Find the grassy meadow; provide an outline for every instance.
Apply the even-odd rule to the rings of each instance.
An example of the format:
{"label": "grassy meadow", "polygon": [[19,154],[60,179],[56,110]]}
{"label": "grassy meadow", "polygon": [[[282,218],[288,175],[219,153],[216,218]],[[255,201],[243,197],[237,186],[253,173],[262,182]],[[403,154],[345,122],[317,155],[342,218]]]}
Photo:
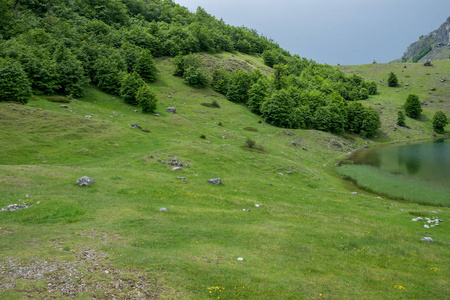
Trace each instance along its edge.
{"label": "grassy meadow", "polygon": [[[313,130],[286,130],[258,122],[261,118],[249,112],[245,106],[230,102],[210,88],[191,89],[180,78],[172,76],[172,65],[168,57],[156,61],[160,71],[157,82],[150,84],[158,97],[158,117],[135,112],[137,108],[123,103],[121,99],[90,88],[87,95],[72,102],[65,108],[40,96],[34,96],[27,106],[0,102],[0,207],[25,203],[34,205],[18,211],[0,211],[0,299],[41,299],[56,298],[99,299],[124,298],[140,285],[135,284],[124,287],[126,282],[140,278],[139,284],[152,282],[151,295],[137,295],[128,298],[194,299],[448,299],[450,294],[450,232],[447,227],[450,216],[449,207],[390,200],[358,188],[335,172],[336,161],[365,146],[433,138],[430,120],[435,110],[441,109],[450,116],[449,83],[437,80],[443,76],[450,78],[450,60],[438,61],[429,69],[420,64],[379,64],[359,66],[338,66],[348,73],[357,73],[370,80],[386,81],[387,73],[394,70],[403,86],[391,89],[379,83],[379,94],[362,103],[379,109],[383,125],[375,140],[365,140],[355,135],[339,136]],[[83,277],[63,273],[66,279],[54,279],[48,272],[33,281],[10,276],[14,265],[25,269],[40,262],[57,266],[75,266]],[[417,93],[425,103],[423,117],[418,120],[406,119],[409,129],[395,126],[397,111],[410,92]],[[210,64],[224,64],[232,68],[262,68],[262,59],[241,54],[220,53],[202,58]],[[81,283],[87,287],[70,296],[48,286],[55,283],[67,287]],[[443,219],[442,225],[426,229],[423,222],[411,222],[417,216]],[[156,159],[168,161],[175,157],[190,164],[177,172]],[[98,254],[101,259],[93,268],[84,266],[86,252]],[[85,189],[74,183],[81,176],[90,176],[97,183]],[[253,139],[263,150],[245,148],[247,138]],[[205,180],[221,177],[222,185],[209,184]],[[420,242],[423,236],[433,237],[434,243]],[[216,100],[221,108],[202,106]],[[168,106],[176,107],[176,115],[165,112]],[[146,130],[131,129],[131,125],[136,123]],[[65,272],[63,267],[55,267],[52,272]]]}

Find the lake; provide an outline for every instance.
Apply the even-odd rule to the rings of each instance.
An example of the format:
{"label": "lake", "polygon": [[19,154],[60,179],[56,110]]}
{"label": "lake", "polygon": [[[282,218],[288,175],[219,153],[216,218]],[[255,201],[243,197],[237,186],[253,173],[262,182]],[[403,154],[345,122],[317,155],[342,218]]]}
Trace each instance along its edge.
{"label": "lake", "polygon": [[377,147],[357,152],[350,159],[356,164],[362,164],[374,166],[384,171],[395,174],[399,174],[413,178],[435,183],[442,186],[450,187],[450,140],[438,140],[430,142],[414,143],[403,145]]}

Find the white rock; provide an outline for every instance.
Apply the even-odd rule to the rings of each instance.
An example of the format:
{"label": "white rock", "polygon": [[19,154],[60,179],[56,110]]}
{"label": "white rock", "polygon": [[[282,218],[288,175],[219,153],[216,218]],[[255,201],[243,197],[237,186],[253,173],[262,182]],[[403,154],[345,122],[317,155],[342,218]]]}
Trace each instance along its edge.
{"label": "white rock", "polygon": [[424,218],[420,217],[415,218],[418,220],[416,221],[419,221],[424,220],[422,219]]}
{"label": "white rock", "polygon": [[430,237],[423,237],[419,240],[426,242],[434,242],[434,240]]}
{"label": "white rock", "polygon": [[260,204],[255,204],[255,207],[260,207]]}
{"label": "white rock", "polygon": [[357,193],[358,192],[353,192],[350,194],[356,195]]}
{"label": "white rock", "polygon": [[425,228],[430,228],[430,226],[428,225],[424,225]]}
{"label": "white rock", "polygon": [[416,221],[418,221],[418,219],[414,218],[411,220],[415,222]]}
{"label": "white rock", "polygon": [[244,258],[240,257],[236,259],[239,261],[243,261],[243,259]]}
{"label": "white rock", "polygon": [[167,208],[163,208],[165,207],[161,208],[158,210],[161,212],[166,212],[167,210]]}
{"label": "white rock", "polygon": [[179,171],[183,169],[180,167],[175,167],[171,170],[174,171]]}

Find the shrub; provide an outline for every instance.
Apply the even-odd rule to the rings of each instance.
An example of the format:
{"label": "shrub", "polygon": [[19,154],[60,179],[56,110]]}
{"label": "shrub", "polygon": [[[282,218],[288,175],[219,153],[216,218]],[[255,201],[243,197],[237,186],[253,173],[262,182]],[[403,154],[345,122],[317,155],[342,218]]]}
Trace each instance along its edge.
{"label": "shrub", "polygon": [[144,113],[152,113],[156,110],[157,104],[156,106],[157,101],[156,96],[154,93],[147,84],[143,84],[139,89],[136,96],[136,99],[139,105],[142,109],[143,114]]}
{"label": "shrub", "polygon": [[256,141],[252,139],[248,138],[246,138],[245,145],[245,147],[252,148],[255,146],[256,146]]}
{"label": "shrub", "polygon": [[31,88],[30,83],[27,78],[26,74],[21,67],[20,64],[12,60],[4,60],[0,58],[0,102],[5,101],[12,101],[21,103],[26,104],[31,96]]}
{"label": "shrub", "polygon": [[359,97],[361,100],[365,100],[369,98],[369,91],[365,88],[361,88],[359,92]]}
{"label": "shrub", "polygon": [[376,82],[372,81],[368,83],[367,84],[367,88],[370,96],[371,95],[376,95],[377,91],[377,86]]}
{"label": "shrub", "polygon": [[405,116],[403,112],[404,111],[399,110],[398,112],[397,125],[404,127],[406,126],[405,120]]}
{"label": "shrub", "polygon": [[145,83],[142,79],[138,73],[134,72],[130,74],[126,74],[122,80],[120,93],[123,98],[125,102],[130,104],[135,105],[139,104],[136,98],[137,94],[138,91],[141,86],[145,84]]}
{"label": "shrub", "polygon": [[228,89],[228,85],[230,77],[229,73],[222,67],[219,68],[214,70],[212,76],[212,81],[213,89],[218,92],[224,94],[226,94]]}
{"label": "shrub", "polygon": [[207,79],[202,70],[198,68],[192,67],[188,67],[185,71],[183,76],[185,81],[187,84],[196,88],[202,88],[206,86],[207,84]]}
{"label": "shrub", "polygon": [[394,87],[398,86],[398,79],[396,75],[392,72],[389,74],[388,81],[388,86],[390,87]]}
{"label": "shrub", "polygon": [[223,126],[222,122],[218,122],[218,126]]}
{"label": "shrub", "polygon": [[206,139],[206,135],[204,134],[200,134],[200,138],[205,139]]}
{"label": "shrub", "polygon": [[408,117],[414,118],[418,118],[420,115],[422,111],[421,104],[418,96],[414,94],[409,94],[404,105],[405,112]]}
{"label": "shrub", "polygon": [[158,71],[152,56],[149,50],[145,49],[140,53],[140,54],[136,62],[135,69],[135,70],[141,77],[142,78],[147,81],[152,82],[156,80],[156,75]]}
{"label": "shrub", "polygon": [[433,121],[433,129],[438,133],[444,133],[444,127],[449,123],[448,120],[447,116],[441,111],[439,110],[434,114]]}

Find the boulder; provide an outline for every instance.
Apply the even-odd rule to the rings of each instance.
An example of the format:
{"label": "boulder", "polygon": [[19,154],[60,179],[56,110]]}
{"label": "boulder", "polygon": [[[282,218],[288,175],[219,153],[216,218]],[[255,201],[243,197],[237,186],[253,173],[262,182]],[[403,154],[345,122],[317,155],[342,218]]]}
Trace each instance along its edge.
{"label": "boulder", "polygon": [[136,123],[130,126],[134,129],[137,129],[142,130],[142,127]]}
{"label": "boulder", "polygon": [[171,170],[174,171],[180,171],[183,169],[180,167],[175,167]]}
{"label": "boulder", "polygon": [[60,105],[60,108],[69,108],[69,106],[67,105]]}
{"label": "boulder", "polygon": [[163,208],[165,207],[161,208],[158,210],[161,212],[166,212],[167,210],[167,208]]}
{"label": "boulder", "polygon": [[431,60],[429,59],[427,59],[423,62],[424,66],[432,66]]}
{"label": "boulder", "polygon": [[207,182],[213,184],[221,184],[221,178],[217,178],[213,179],[208,179]]}
{"label": "boulder", "polygon": [[167,112],[172,113],[176,113],[176,108],[172,107],[167,107],[166,110]]}
{"label": "boulder", "polygon": [[86,176],[84,176],[76,180],[76,182],[80,187],[89,186],[90,184],[94,184],[95,182],[94,180]]}
{"label": "boulder", "polygon": [[419,240],[426,242],[434,242],[434,240],[430,237],[423,237]]}

